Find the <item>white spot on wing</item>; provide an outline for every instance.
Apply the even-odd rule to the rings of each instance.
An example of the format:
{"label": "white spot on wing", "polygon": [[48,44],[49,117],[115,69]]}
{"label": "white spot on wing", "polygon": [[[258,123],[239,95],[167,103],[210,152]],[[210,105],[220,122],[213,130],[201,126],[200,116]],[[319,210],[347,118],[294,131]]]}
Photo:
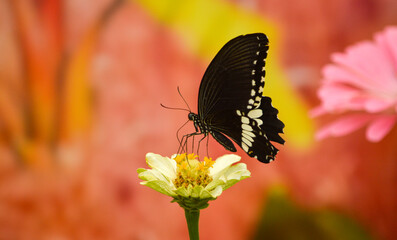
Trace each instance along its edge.
{"label": "white spot on wing", "polygon": [[255,109],[248,112],[248,117],[253,118],[259,118],[263,115],[263,111],[260,109]]}
{"label": "white spot on wing", "polygon": [[244,133],[242,133],[242,139],[246,139],[252,143],[253,142],[254,142],[253,138],[252,138],[246,134]]}
{"label": "white spot on wing", "polygon": [[242,141],[241,145],[244,151],[247,152],[249,151],[249,147],[243,142]]}
{"label": "white spot on wing", "polygon": [[243,129],[242,132],[243,133],[246,135],[253,137],[255,137],[255,134],[253,132],[249,131]]}
{"label": "white spot on wing", "polygon": [[242,118],[241,116],[241,119],[242,123],[247,124],[249,124],[250,120],[249,122],[249,118],[243,116]]}
{"label": "white spot on wing", "polygon": [[251,142],[245,138],[242,138],[242,142],[246,144],[247,146],[252,147],[252,142]]}
{"label": "white spot on wing", "polygon": [[242,129],[249,131],[252,131],[253,130],[251,126],[247,124],[242,124]]}
{"label": "white spot on wing", "polygon": [[259,128],[263,123],[264,122],[260,119],[254,119],[258,124]]}
{"label": "white spot on wing", "polygon": [[263,93],[263,89],[264,90],[263,86],[260,86],[258,91],[260,94]]}

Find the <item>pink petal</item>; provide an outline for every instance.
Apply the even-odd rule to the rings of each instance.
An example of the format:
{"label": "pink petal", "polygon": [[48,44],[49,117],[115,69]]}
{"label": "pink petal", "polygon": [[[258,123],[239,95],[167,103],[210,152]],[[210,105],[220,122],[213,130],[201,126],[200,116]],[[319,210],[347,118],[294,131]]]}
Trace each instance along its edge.
{"label": "pink petal", "polygon": [[376,34],[375,39],[379,46],[383,49],[385,53],[389,55],[390,60],[394,69],[397,69],[397,27],[394,27],[390,26],[392,27],[387,27],[383,32]]}
{"label": "pink petal", "polygon": [[318,92],[319,97],[322,101],[322,104],[325,109],[331,112],[336,112],[346,110],[359,110],[364,109],[365,101],[361,96],[362,93],[358,90],[354,88],[349,87],[345,85],[334,83],[336,84],[324,84]]}
{"label": "pink petal", "polygon": [[315,135],[315,139],[320,140],[321,140],[328,137],[332,135],[330,132],[331,132],[332,125],[328,125],[322,128],[318,131],[317,131]]}
{"label": "pink petal", "polygon": [[314,118],[322,115],[328,112],[321,106],[317,106],[319,107],[316,107],[309,111],[309,116],[312,118]]}
{"label": "pink petal", "polygon": [[345,103],[349,101],[355,96],[358,94],[358,91],[349,87],[343,85],[337,84],[325,84],[318,90],[318,95],[321,100],[328,105],[338,105],[341,103]]}
{"label": "pink petal", "polygon": [[386,110],[396,104],[397,98],[396,100],[389,98],[383,98],[379,96],[374,96],[367,92],[345,85],[336,82],[330,83],[324,83],[318,92],[318,96],[322,101],[322,105],[324,109],[330,112],[340,112],[344,110],[364,110],[368,112],[373,113],[382,111]]}
{"label": "pink petal", "polygon": [[365,114],[354,114],[356,115],[351,115],[343,117],[318,131],[316,135],[316,139],[322,139],[326,137],[333,136],[341,136],[346,135],[360,128],[373,119],[374,117],[373,115]]}
{"label": "pink petal", "polygon": [[365,105],[365,109],[369,112],[373,113],[376,112],[380,112],[385,110],[391,107],[395,104],[395,101],[391,100],[382,99],[370,98],[368,100],[367,98]]}
{"label": "pink petal", "polygon": [[334,54],[332,58],[334,62],[340,64],[344,68],[361,78],[364,84],[367,85],[366,89],[378,92],[387,93],[391,90],[397,89],[397,83],[394,79],[394,68],[388,55],[384,52],[380,46],[372,42],[364,41],[347,48],[345,54]]}
{"label": "pink petal", "polygon": [[372,122],[367,129],[366,134],[367,139],[372,142],[378,142],[383,139],[386,134],[389,133],[392,128],[395,124],[397,119],[397,115],[387,115],[389,116],[384,116],[377,119]]}
{"label": "pink petal", "polygon": [[347,69],[333,64],[328,64],[330,65],[326,65],[322,70],[322,73],[324,77],[324,83],[345,83],[362,89],[363,88],[368,88],[370,87],[362,77],[356,74],[355,74]]}

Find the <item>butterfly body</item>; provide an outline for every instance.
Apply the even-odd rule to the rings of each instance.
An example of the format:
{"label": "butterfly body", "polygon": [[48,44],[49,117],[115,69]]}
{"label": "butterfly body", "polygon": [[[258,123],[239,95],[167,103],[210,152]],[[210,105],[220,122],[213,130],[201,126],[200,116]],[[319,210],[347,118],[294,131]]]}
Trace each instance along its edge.
{"label": "butterfly body", "polygon": [[193,121],[196,132],[196,133],[200,134],[204,134],[204,137],[208,136],[208,134],[209,134],[223,146],[228,150],[232,152],[236,152],[237,151],[233,144],[229,139],[219,132],[215,130],[211,129],[210,125],[209,125],[204,122],[202,123],[198,115],[194,113],[189,113],[188,116],[189,120]]}
{"label": "butterfly body", "polygon": [[248,155],[257,159],[262,162],[267,163],[274,159],[278,151],[270,141],[275,141],[283,145],[284,141],[278,134],[283,132],[284,125],[277,117],[278,110],[271,105],[271,98],[263,96],[265,69],[265,60],[267,56],[268,42],[266,35],[260,33],[238,36],[229,41],[218,53],[207,68],[200,85],[198,103],[198,114],[189,113],[188,118],[193,121],[196,131],[195,135],[199,134],[210,135],[229,151],[235,152],[237,150],[231,140],[238,144]]}

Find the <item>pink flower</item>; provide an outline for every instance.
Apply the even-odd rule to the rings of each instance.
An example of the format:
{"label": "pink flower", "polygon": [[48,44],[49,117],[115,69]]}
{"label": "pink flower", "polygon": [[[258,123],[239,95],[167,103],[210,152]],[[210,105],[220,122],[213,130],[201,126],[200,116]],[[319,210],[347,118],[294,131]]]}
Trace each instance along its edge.
{"label": "pink flower", "polygon": [[323,76],[322,85],[318,91],[318,95],[321,100],[321,105],[313,110],[310,114],[314,117],[327,113],[332,114],[343,114],[339,119],[321,129],[315,136],[320,139],[330,136],[342,136],[350,133],[366,125],[366,136],[369,141],[377,142],[383,139],[384,136],[388,134],[395,124],[397,119],[397,27],[387,27],[383,32],[375,34],[374,41],[363,41],[347,48],[345,53],[336,53],[331,56],[333,64],[326,65],[323,69]]}

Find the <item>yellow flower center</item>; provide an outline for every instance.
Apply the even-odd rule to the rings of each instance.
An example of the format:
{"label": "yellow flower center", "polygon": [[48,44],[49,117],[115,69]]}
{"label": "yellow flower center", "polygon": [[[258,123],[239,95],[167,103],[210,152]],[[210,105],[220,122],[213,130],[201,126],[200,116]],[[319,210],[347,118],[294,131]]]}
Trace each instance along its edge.
{"label": "yellow flower center", "polygon": [[209,174],[209,169],[214,163],[211,158],[205,157],[203,162],[196,159],[199,156],[192,154],[187,154],[185,153],[177,155],[174,159],[177,164],[177,176],[174,183],[177,188],[182,187],[187,188],[190,184],[192,187],[200,185],[204,187],[208,185],[212,181],[212,177]]}

